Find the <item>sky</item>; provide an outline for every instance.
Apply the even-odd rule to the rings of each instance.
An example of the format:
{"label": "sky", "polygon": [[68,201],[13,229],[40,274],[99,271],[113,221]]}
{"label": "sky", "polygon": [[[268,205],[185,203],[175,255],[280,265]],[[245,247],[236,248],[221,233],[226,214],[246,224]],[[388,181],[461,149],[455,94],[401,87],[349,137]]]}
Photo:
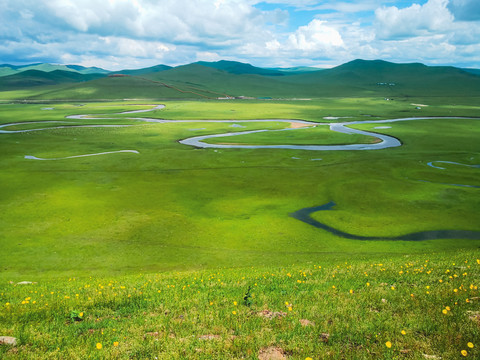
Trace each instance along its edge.
{"label": "sky", "polygon": [[232,60],[250,63],[256,66],[271,67],[315,66],[324,68],[336,66],[355,59],[380,59],[399,63],[420,62],[430,65],[446,65],[480,68],[480,0],[328,0],[324,1],[302,0],[48,0],[0,0],[0,62],[15,65],[35,63],[73,64],[99,67],[110,70],[141,68],[161,64],[175,66],[200,61]]}

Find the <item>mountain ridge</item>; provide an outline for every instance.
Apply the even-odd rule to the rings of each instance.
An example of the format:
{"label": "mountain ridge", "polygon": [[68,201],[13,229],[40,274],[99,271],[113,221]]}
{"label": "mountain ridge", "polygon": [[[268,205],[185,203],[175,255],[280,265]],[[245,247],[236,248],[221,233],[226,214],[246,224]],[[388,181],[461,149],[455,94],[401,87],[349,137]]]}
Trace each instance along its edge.
{"label": "mountain ridge", "polygon": [[[97,87],[110,98],[125,98],[136,97],[134,91],[145,93],[141,85],[148,87],[153,97],[182,98],[190,96],[194,98],[241,97],[268,98],[303,98],[333,96],[380,96],[384,97],[427,96],[461,96],[465,94],[480,96],[480,76],[476,72],[449,66],[430,66],[419,63],[398,64],[382,60],[368,60],[356,59],[333,68],[314,71],[293,71],[288,74],[280,70],[259,68],[250,64],[224,60],[216,62],[199,62],[173,67],[166,65],[158,65],[148,68],[99,73],[80,74],[76,69],[94,71],[90,68],[63,66],[69,70],[58,69],[49,71],[31,69],[0,77],[0,90],[32,89],[32,96],[36,98],[51,96],[55,98],[70,98],[67,96],[93,96],[98,92],[93,90]],[[37,64],[35,68],[52,69],[52,67]],[[113,80],[111,76],[124,76],[122,80]],[[48,86],[48,91],[44,91],[43,86]],[[64,91],[68,84],[69,91]],[[89,91],[84,90],[89,86]]]}

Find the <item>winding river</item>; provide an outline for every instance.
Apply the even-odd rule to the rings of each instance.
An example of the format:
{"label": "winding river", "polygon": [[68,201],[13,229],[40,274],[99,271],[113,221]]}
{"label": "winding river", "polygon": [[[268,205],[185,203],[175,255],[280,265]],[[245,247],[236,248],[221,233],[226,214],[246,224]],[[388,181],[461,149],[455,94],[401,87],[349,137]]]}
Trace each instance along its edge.
{"label": "winding river", "polygon": [[326,231],[343,238],[355,240],[384,240],[417,241],[444,239],[467,239],[476,240],[480,239],[480,231],[464,230],[436,230],[416,232],[394,237],[365,236],[361,236],[345,232],[334,228],[318,221],[311,217],[312,213],[320,211],[328,211],[333,210],[333,207],[337,205],[332,201],[328,203],[318,206],[304,208],[288,215],[307,224]]}
{"label": "winding river", "polygon": [[[351,128],[352,125],[373,124],[386,124],[401,121],[407,121],[437,119],[478,119],[478,118],[451,116],[442,117],[416,117],[380,120],[368,120],[328,123],[319,123],[310,121],[291,119],[261,119],[239,120],[170,120],[140,117],[129,117],[120,119],[135,120],[144,122],[165,124],[170,123],[231,123],[235,125],[239,123],[280,122],[299,125],[302,126],[275,130],[264,129],[260,130],[240,131],[190,137],[179,141],[179,143],[200,148],[231,149],[279,149],[325,151],[354,150],[378,150],[401,146],[402,144],[400,140],[392,136],[375,132],[360,130]],[[346,134],[355,134],[369,136],[380,141],[368,144],[324,145],[288,145],[284,144],[274,145],[252,145],[230,144],[211,144],[204,141],[212,138],[229,137],[265,132],[294,131],[317,126],[329,126],[330,130]],[[126,127],[135,125],[73,125],[74,123],[66,121],[29,121],[31,122],[0,124],[0,134],[7,134],[77,127]],[[16,130],[4,130],[10,126],[28,124],[45,124],[47,123],[55,123],[68,124],[58,126],[34,129]],[[65,116],[69,120],[112,120],[119,119],[118,117],[102,117],[86,114]],[[165,105],[153,105],[152,109],[133,110],[107,115],[109,116],[129,114],[144,113],[165,108]],[[387,129],[391,126],[379,126],[374,129]]]}
{"label": "winding river", "polygon": [[[372,124],[386,124],[395,122],[434,119],[478,119],[480,118],[462,117],[452,117],[416,117],[376,120],[368,120],[330,123],[319,123],[310,121],[291,119],[261,119],[239,120],[210,120],[206,119],[198,120],[169,120],[153,118],[137,117],[121,118],[123,119],[134,120],[152,123],[231,123],[236,124],[240,123],[277,122],[282,122],[292,124],[300,124],[304,126],[297,128],[288,128],[277,130],[262,129],[262,130],[243,131],[214,134],[190,137],[185,139],[179,140],[179,143],[199,148],[234,149],[286,149],[320,151],[363,150],[377,150],[401,146],[402,144],[400,140],[392,136],[375,132],[365,131],[349,127],[353,125]],[[214,144],[207,143],[206,140],[213,138],[226,137],[230,137],[263,132],[293,131],[315,126],[329,126],[330,130],[337,132],[348,134],[356,134],[369,136],[380,141],[367,144],[325,145],[289,145],[285,144],[271,145]],[[27,124],[58,123],[68,124],[70,122],[50,121],[40,121],[36,122],[11,123],[0,125],[0,133],[14,133],[29,132],[72,127],[126,127],[135,125],[65,125],[54,127],[20,130],[5,130],[4,128],[15,125]],[[117,117],[97,117],[86,114],[65,116],[68,119],[111,120],[120,119]],[[165,105],[151,105],[155,107],[148,109],[128,111],[107,115],[110,116],[126,114],[142,113],[165,108]],[[385,129],[390,128],[389,126],[380,126],[375,129]]]}
{"label": "winding river", "polygon": [[[320,123],[302,120],[286,119],[219,120],[170,120],[139,117],[125,118],[131,120],[136,120],[151,123],[237,123],[282,122],[292,124],[299,124],[303,126],[276,130],[264,130],[241,131],[190,137],[179,141],[182,144],[199,148],[234,149],[288,149],[318,151],[363,150],[376,150],[402,146],[401,141],[394,137],[379,133],[354,129],[349,126],[367,124],[388,124],[396,122],[435,119],[480,119],[469,117],[451,117],[417,117],[377,120],[370,120],[328,123]],[[330,145],[289,145],[285,144],[273,145],[210,144],[205,140],[222,137],[233,137],[248,134],[264,132],[295,131],[304,127],[329,126],[330,130],[341,133],[366,135],[381,140],[375,143],[364,144]],[[290,214],[290,216],[305,223],[344,238],[358,240],[392,240],[415,241],[438,239],[480,239],[480,231],[460,230],[438,230],[417,232],[395,237],[361,236],[348,233],[331,227],[312,218],[311,214],[318,211],[330,211],[335,205],[334,201],[320,206],[304,208]],[[64,121],[31,121],[33,122],[13,123],[0,125],[0,134],[8,134],[49,130],[54,129],[92,127],[126,127],[135,125],[76,125],[72,122]],[[90,156],[94,156],[128,152],[133,153],[139,153],[135,150],[120,150],[108,152],[72,156],[61,158],[45,159],[26,154],[25,159],[38,160],[59,160]],[[62,125],[51,127],[20,130],[5,130],[10,126],[28,124],[48,124],[57,123]],[[111,120],[120,119],[117,117],[96,117],[86,114],[66,116],[67,119]],[[164,105],[151,105],[155,108],[122,112],[112,115],[143,113],[164,108]],[[435,161],[428,163],[429,166],[440,169],[444,169],[433,164],[435,163],[448,163],[476,167],[480,167],[480,165],[469,165],[445,161]],[[374,129],[387,129],[391,126],[378,126]]]}

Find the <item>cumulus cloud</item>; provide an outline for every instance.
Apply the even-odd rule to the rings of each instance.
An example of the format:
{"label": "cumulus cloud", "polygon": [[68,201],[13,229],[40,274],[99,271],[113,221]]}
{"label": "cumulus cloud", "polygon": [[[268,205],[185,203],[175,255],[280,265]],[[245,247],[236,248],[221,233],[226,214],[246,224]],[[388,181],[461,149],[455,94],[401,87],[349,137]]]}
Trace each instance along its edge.
{"label": "cumulus cloud", "polygon": [[327,25],[327,22],[316,19],[313,19],[308,25],[299,27],[296,32],[292,34],[288,37],[287,46],[290,48],[305,51],[312,51],[325,50],[334,47],[339,47],[344,45],[341,35],[335,28]]}
{"label": "cumulus cloud", "polygon": [[413,37],[422,35],[426,35],[432,32],[443,32],[449,30],[449,26],[453,20],[453,16],[447,8],[448,0],[429,0],[424,5],[414,4],[406,8],[400,9],[395,6],[378,8],[375,12],[376,20],[377,37],[380,39],[399,39]]}
{"label": "cumulus cloud", "polygon": [[99,2],[95,0],[42,0],[58,21],[72,30],[104,36],[126,36],[141,39],[155,39],[164,41],[194,43],[207,40],[214,44],[229,43],[232,39],[241,38],[244,33],[250,34],[254,31],[258,31],[263,21],[263,13],[242,1],[222,1],[198,0],[194,2],[186,0],[164,0],[160,2],[144,0],[140,1],[105,1]]}
{"label": "cumulus cloud", "polygon": [[480,55],[476,54],[480,41],[480,0],[422,0],[423,5],[415,4],[415,0],[344,0],[340,1],[290,0],[103,0],[0,0],[2,8],[0,12],[0,62],[25,63],[35,62],[72,63],[101,66],[114,70],[122,68],[146,67],[161,63],[176,65],[202,60],[228,59],[249,62],[260,66],[337,65],[355,58],[380,58],[400,62],[426,59],[431,63],[466,63],[480,67]]}
{"label": "cumulus cloud", "polygon": [[[193,60],[197,52],[227,51],[244,44],[247,38],[263,41],[271,39],[270,30],[266,24],[283,23],[288,17],[288,12],[280,10],[264,11],[255,8],[249,1],[237,0],[198,0],[194,2],[187,0],[164,0],[160,2],[149,0],[108,0],[99,2],[95,0],[39,0],[34,2],[27,0],[2,0],[2,12],[0,12],[0,38],[4,44],[9,40],[9,47],[3,46],[4,52],[0,53],[0,62],[9,58],[5,53],[13,54],[11,49],[22,49],[23,58],[16,61],[28,62],[38,59],[49,51],[48,61],[57,58],[59,62],[65,54],[87,54],[92,58],[93,54],[99,55],[109,53],[116,57],[124,56],[130,59],[135,56],[141,59],[150,58],[150,66],[159,60],[168,60],[174,63]],[[178,59],[172,61],[174,49]],[[190,56],[184,56],[188,52]]]}

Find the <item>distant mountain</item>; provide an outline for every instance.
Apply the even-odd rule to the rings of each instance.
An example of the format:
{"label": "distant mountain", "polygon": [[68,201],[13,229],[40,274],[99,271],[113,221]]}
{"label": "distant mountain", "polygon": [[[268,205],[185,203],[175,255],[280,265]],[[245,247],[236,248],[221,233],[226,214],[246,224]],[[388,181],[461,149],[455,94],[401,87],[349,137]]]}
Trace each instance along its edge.
{"label": "distant mountain", "polygon": [[0,78],[0,89],[4,90],[9,89],[28,88],[37,86],[54,85],[66,83],[81,82],[89,81],[101,77],[106,76],[101,74],[82,74],[72,71],[56,70],[48,72],[37,70],[26,70]]}
{"label": "distant mountain", "polygon": [[462,68],[462,70],[473,74],[478,75],[480,76],[480,69],[470,68]]}
{"label": "distant mountain", "polygon": [[294,85],[302,84],[310,90],[311,96],[330,93],[333,97],[342,94],[346,96],[383,96],[387,97],[398,96],[451,96],[480,95],[480,77],[454,67],[442,66],[428,66],[419,63],[403,64],[398,64],[380,60],[355,60],[334,68],[305,74],[285,77],[284,81]]}
{"label": "distant mountain", "polygon": [[18,72],[18,71],[8,65],[0,65],[0,77],[1,77],[14,74]]}
{"label": "distant mountain", "polygon": [[216,62],[209,62],[201,61],[194,63],[196,64],[217,69],[225,71],[232,74],[252,74],[268,76],[282,76],[285,74],[280,71],[272,69],[261,68],[253,66],[251,64],[232,61],[221,60]]}
{"label": "distant mountain", "polygon": [[325,69],[315,67],[299,66],[298,67],[280,68],[268,68],[271,70],[279,71],[284,73],[287,74],[294,74],[312,72],[324,70]]}
{"label": "distant mountain", "polygon": [[117,74],[138,75],[142,75],[146,74],[159,72],[167,70],[172,69],[172,67],[167,65],[158,65],[150,67],[140,69],[124,70],[111,72]]}
{"label": "distant mountain", "polygon": [[21,72],[32,70],[36,70],[46,72],[50,72],[58,70],[64,71],[68,71],[83,74],[106,74],[111,71],[106,70],[96,67],[85,67],[78,65],[58,65],[54,64],[38,63],[39,64],[20,65],[16,65],[4,64],[0,65],[0,77],[10,75],[17,74]]}
{"label": "distant mountain", "polygon": [[179,66],[164,72],[146,75],[151,79],[174,85],[178,87],[189,89],[208,91],[219,97],[232,96],[270,96],[273,87],[282,85],[276,82],[279,76],[264,76],[257,74],[246,73],[234,74],[218,68],[201,65],[200,63],[193,63],[187,65]]}
{"label": "distant mountain", "polygon": [[[309,98],[346,96],[353,97],[380,97],[441,96],[457,97],[468,96],[480,96],[480,77],[475,72],[447,66],[428,66],[418,63],[398,64],[380,60],[355,60],[333,68],[313,71],[309,68],[271,69],[264,69],[243,63],[230,61],[200,62],[174,67],[159,65],[143,69],[101,73],[82,74],[77,71],[95,71],[95,69],[66,65],[67,70],[40,71],[36,70],[25,70],[18,73],[0,77],[0,91],[16,89],[30,89],[30,98],[49,99],[118,99],[128,98],[183,99],[190,98],[195,99],[237,97],[276,98]],[[52,69],[51,65],[38,64],[30,66],[45,69]],[[13,67],[4,66],[5,71],[18,70]]]}
{"label": "distant mountain", "polygon": [[104,74],[111,73],[109,72],[111,71],[96,67],[86,67],[78,65],[66,65],[67,68],[78,72],[84,74],[94,74],[92,73],[99,74]]}

